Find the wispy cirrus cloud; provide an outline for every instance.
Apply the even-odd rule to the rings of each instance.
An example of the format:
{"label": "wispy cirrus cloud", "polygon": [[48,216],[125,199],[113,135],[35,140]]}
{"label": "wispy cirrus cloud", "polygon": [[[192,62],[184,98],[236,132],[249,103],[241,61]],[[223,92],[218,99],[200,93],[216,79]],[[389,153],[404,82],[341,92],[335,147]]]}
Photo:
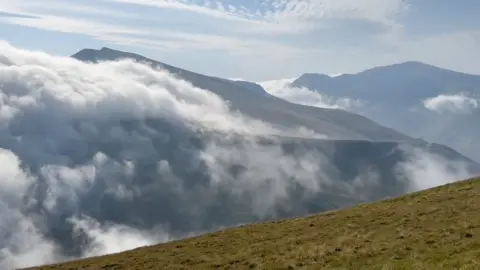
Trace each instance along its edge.
{"label": "wispy cirrus cloud", "polygon": [[[182,30],[159,26],[153,23],[162,21],[153,16],[144,16],[140,14],[124,12],[124,8],[115,5],[110,8],[100,5],[89,4],[78,5],[52,0],[40,4],[22,0],[12,3],[0,3],[0,11],[10,16],[0,17],[0,22],[51,31],[86,35],[96,39],[117,44],[137,46],[169,51],[202,50],[223,50],[237,54],[254,53],[259,48],[268,48],[284,54],[292,55],[301,51],[289,46],[262,39],[244,39],[238,36],[221,33],[212,29],[206,33]],[[183,3],[179,1],[157,1],[154,6],[160,8],[171,8],[198,13],[225,19],[230,19],[234,16],[219,10]],[[146,5],[149,1],[118,1],[106,0],[105,2],[129,3],[139,5]],[[116,20],[113,22],[108,19],[121,18],[129,21]],[[244,18],[244,22],[250,21]]]}
{"label": "wispy cirrus cloud", "polygon": [[[130,8],[145,6],[161,10],[169,9],[206,16],[205,20],[222,20],[228,22],[228,33],[224,24],[219,24],[206,30],[211,33],[220,33],[225,37],[235,39],[233,33],[254,34],[291,34],[328,26],[328,20],[340,20],[351,19],[366,20],[387,25],[393,25],[395,17],[407,8],[403,0],[370,1],[342,1],[320,0],[315,1],[281,0],[269,0],[239,4],[223,2],[180,0],[175,1],[159,0],[107,0],[82,4],[53,0],[38,2],[20,0],[13,2],[0,3],[1,11],[30,17],[2,19],[4,22],[56,31],[62,31],[91,35],[124,33],[129,23],[121,22],[109,22],[106,28],[105,18],[117,18],[141,20],[162,23],[162,19],[155,16],[145,16],[139,13],[127,12]],[[186,15],[167,19],[179,23],[188,19]],[[134,31],[129,29],[128,33],[145,32],[144,28],[137,25]],[[88,19],[92,16],[104,16],[104,18]],[[152,30],[158,30],[159,26],[155,26]],[[189,26],[195,28],[194,24]]]}
{"label": "wispy cirrus cloud", "polygon": [[[473,27],[459,27],[433,34],[418,35],[416,30],[423,22],[426,12],[432,10],[418,2],[403,0],[255,0],[242,1],[236,0],[211,1],[207,0],[50,0],[40,1],[18,0],[0,2],[0,27],[11,29],[11,36],[29,47],[38,41],[25,41],[29,37],[19,38],[13,34],[20,28],[25,27],[42,35],[47,31],[58,36],[69,34],[92,40],[93,46],[120,46],[124,50],[134,51],[171,64],[223,77],[244,77],[250,80],[261,81],[294,76],[306,72],[329,73],[354,73],[373,66],[390,64],[394,62],[416,60],[464,71],[476,73],[479,68],[469,59],[475,58],[478,41]],[[73,41],[69,46],[69,54],[79,50]],[[444,23],[453,23],[457,16],[453,13]],[[47,50],[52,46],[44,42],[39,48]],[[459,51],[461,59],[450,52]],[[457,7],[457,14],[462,9]]]}
{"label": "wispy cirrus cloud", "polygon": [[237,22],[239,27],[237,30],[245,30],[244,26],[258,26],[255,28],[248,28],[248,32],[263,32],[268,34],[277,33],[295,33],[299,31],[305,31],[312,30],[319,27],[325,27],[325,21],[332,20],[365,20],[390,26],[395,25],[395,18],[404,11],[407,10],[409,5],[403,0],[344,1],[320,0],[268,0],[237,4],[225,2],[201,1],[182,0],[174,1],[140,0],[107,0],[114,2],[150,6],[160,8],[175,9],[188,11],[231,21]]}

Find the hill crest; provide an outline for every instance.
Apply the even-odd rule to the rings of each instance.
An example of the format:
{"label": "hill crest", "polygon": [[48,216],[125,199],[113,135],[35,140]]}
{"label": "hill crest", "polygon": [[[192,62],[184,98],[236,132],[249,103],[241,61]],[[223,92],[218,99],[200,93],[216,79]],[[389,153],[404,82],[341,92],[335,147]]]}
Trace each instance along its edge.
{"label": "hill crest", "polygon": [[470,76],[479,76],[478,74],[468,73],[452,70],[419,61],[403,61],[405,62],[392,63],[392,64],[376,66],[354,73],[345,73],[338,76],[329,76],[325,74],[312,72],[305,73],[298,77],[295,81],[301,82],[306,79],[327,80],[338,80],[343,79],[350,76],[355,76],[375,73],[388,71],[389,72],[412,72],[425,71],[439,73],[447,73],[459,75]]}

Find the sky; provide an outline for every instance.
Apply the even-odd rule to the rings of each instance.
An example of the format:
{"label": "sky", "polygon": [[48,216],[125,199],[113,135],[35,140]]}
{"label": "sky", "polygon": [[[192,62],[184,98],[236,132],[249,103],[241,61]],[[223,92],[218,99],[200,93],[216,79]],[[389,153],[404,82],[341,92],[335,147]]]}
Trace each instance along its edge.
{"label": "sky", "polygon": [[235,0],[216,1],[202,0],[0,0],[0,38],[19,48],[44,51],[50,54],[62,56],[70,55],[84,48],[97,48],[106,47],[138,53],[172,65],[209,75],[258,81],[297,77],[306,72],[313,72],[329,74],[352,73],[376,66],[406,61],[419,61],[462,72],[480,74],[480,15],[480,0],[451,1],[447,0]]}

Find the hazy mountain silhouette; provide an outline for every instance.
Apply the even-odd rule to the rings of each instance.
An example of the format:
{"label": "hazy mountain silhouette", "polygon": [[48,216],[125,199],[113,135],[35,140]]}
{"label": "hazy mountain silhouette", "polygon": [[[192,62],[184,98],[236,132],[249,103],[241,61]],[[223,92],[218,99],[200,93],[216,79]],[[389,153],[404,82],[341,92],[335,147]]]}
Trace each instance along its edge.
{"label": "hazy mountain silhouette", "polygon": [[[480,146],[476,142],[480,135],[480,125],[476,124],[480,116],[480,76],[452,71],[419,62],[412,61],[392,65],[372,68],[356,74],[346,74],[335,77],[311,73],[302,75],[291,84],[294,87],[303,87],[320,92],[334,98],[347,98],[361,100],[367,104],[357,112],[382,124],[412,136],[448,145],[480,161]],[[441,96],[443,94],[444,98],[442,105],[438,100],[436,107],[426,108],[424,104],[426,100]]]}

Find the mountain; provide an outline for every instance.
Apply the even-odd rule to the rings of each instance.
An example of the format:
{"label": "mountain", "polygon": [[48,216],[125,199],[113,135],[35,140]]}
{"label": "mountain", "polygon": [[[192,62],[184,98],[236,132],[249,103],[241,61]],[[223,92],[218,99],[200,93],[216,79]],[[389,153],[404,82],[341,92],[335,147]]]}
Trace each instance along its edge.
{"label": "mountain", "polygon": [[32,268],[37,270],[60,269],[181,269],[185,268],[196,269],[226,268],[243,269],[290,269],[303,268],[342,269],[347,268],[358,269],[362,268],[375,269],[452,269],[460,267],[466,269],[478,269],[480,265],[477,259],[480,255],[478,240],[480,233],[480,202],[479,198],[480,186],[480,179],[471,179],[397,198],[317,215],[288,220],[282,220],[239,227],[173,242],[141,248],[117,254],[44,267]]}
{"label": "mountain", "polygon": [[375,102],[383,102],[390,101],[389,104],[401,107],[403,106],[415,104],[424,99],[437,96],[441,94],[455,94],[461,92],[478,95],[479,94],[480,76],[461,73],[433,66],[419,62],[412,61],[386,66],[372,68],[356,74],[345,74],[334,77],[330,77],[326,75],[310,73],[302,75],[291,84],[295,87],[306,87],[310,89],[320,91],[329,95],[347,97]]}
{"label": "mountain", "polygon": [[[98,50],[84,49],[71,57],[88,62],[97,62],[124,59],[131,59],[164,69],[200,88],[213,92],[228,101],[232,108],[252,118],[283,127],[306,127],[327,137],[318,139],[307,135],[296,138],[286,135],[270,138],[233,136],[236,138],[221,142],[216,133],[200,134],[178,130],[169,123],[152,119],[150,125],[160,131],[176,134],[175,139],[165,143],[155,142],[163,153],[183,152],[179,147],[184,144],[188,145],[187,149],[192,149],[201,152],[207,145],[203,142],[211,140],[222,143],[222,147],[238,149],[242,152],[250,151],[247,141],[253,141],[257,149],[270,152],[270,148],[279,148],[282,155],[300,159],[307,155],[314,155],[313,162],[321,162],[323,175],[315,174],[317,185],[327,185],[320,191],[305,197],[305,187],[299,186],[288,192],[288,207],[281,204],[276,206],[275,215],[263,218],[286,217],[344,207],[361,202],[378,200],[390,196],[398,196],[416,188],[417,183],[405,180],[397,168],[405,162],[417,162],[414,158],[437,156],[441,158],[440,167],[444,161],[454,167],[453,171],[447,169],[446,174],[462,172],[464,177],[479,172],[480,166],[474,161],[447,147],[408,137],[392,129],[386,128],[362,116],[342,110],[309,107],[290,103],[266,93],[258,84],[242,81],[235,81],[199,74],[165,64],[139,55],[106,48]],[[239,212],[232,210],[240,207],[231,195],[225,194],[225,199],[218,202],[226,209],[232,209],[221,216],[214,210],[211,216],[206,212],[195,228],[184,221],[182,216],[170,216],[161,219],[149,217],[149,225],[167,221],[177,229],[186,231],[212,229],[215,223],[231,226],[238,223],[250,222],[258,219],[246,209]],[[191,164],[195,158],[186,154],[180,159],[174,159],[168,154],[166,158],[174,171],[186,183],[192,183],[199,178],[209,182],[210,175],[206,174],[200,166],[185,172],[182,164]],[[243,160],[239,159],[232,163],[226,176],[236,178],[241,172],[248,169]],[[355,180],[370,178],[370,184],[362,183],[356,186]],[[155,193],[152,193],[148,209],[156,204]],[[118,157],[121,153],[113,150],[108,156]],[[133,209],[140,208],[135,203],[127,207]],[[463,164],[465,168],[460,170],[456,163]],[[351,196],[356,191],[363,196]],[[140,218],[145,221],[146,214]],[[333,184],[324,184],[332,180]],[[102,213],[98,218],[109,213]],[[96,141],[89,144],[97,145]],[[156,177],[152,174],[148,178]]]}
{"label": "mountain", "polygon": [[414,61],[369,69],[356,74],[346,74],[332,78],[322,74],[305,74],[301,76],[292,83],[291,87],[305,87],[333,98],[346,98],[354,100],[361,100],[365,105],[355,111],[379,123],[414,137],[418,137],[430,141],[448,145],[473,158],[480,160],[480,145],[475,142],[480,135],[480,125],[475,124],[480,114],[480,75],[467,74],[453,71]]}
{"label": "mountain", "polygon": [[[103,48],[99,50],[89,49],[82,50],[71,56],[82,61],[92,62],[123,59],[127,58],[146,63],[163,68],[187,81],[191,82],[194,86],[211,91],[231,103],[232,109],[237,110],[251,117],[277,125],[291,128],[304,127],[331,138],[338,139],[397,141],[412,141],[412,139],[394,130],[381,126],[365,117],[345,111],[308,107],[291,103],[264,93],[262,86],[247,82],[235,81],[203,75],[178,68],[135,54],[123,52],[107,48]],[[255,94],[262,93],[262,95]]]}

